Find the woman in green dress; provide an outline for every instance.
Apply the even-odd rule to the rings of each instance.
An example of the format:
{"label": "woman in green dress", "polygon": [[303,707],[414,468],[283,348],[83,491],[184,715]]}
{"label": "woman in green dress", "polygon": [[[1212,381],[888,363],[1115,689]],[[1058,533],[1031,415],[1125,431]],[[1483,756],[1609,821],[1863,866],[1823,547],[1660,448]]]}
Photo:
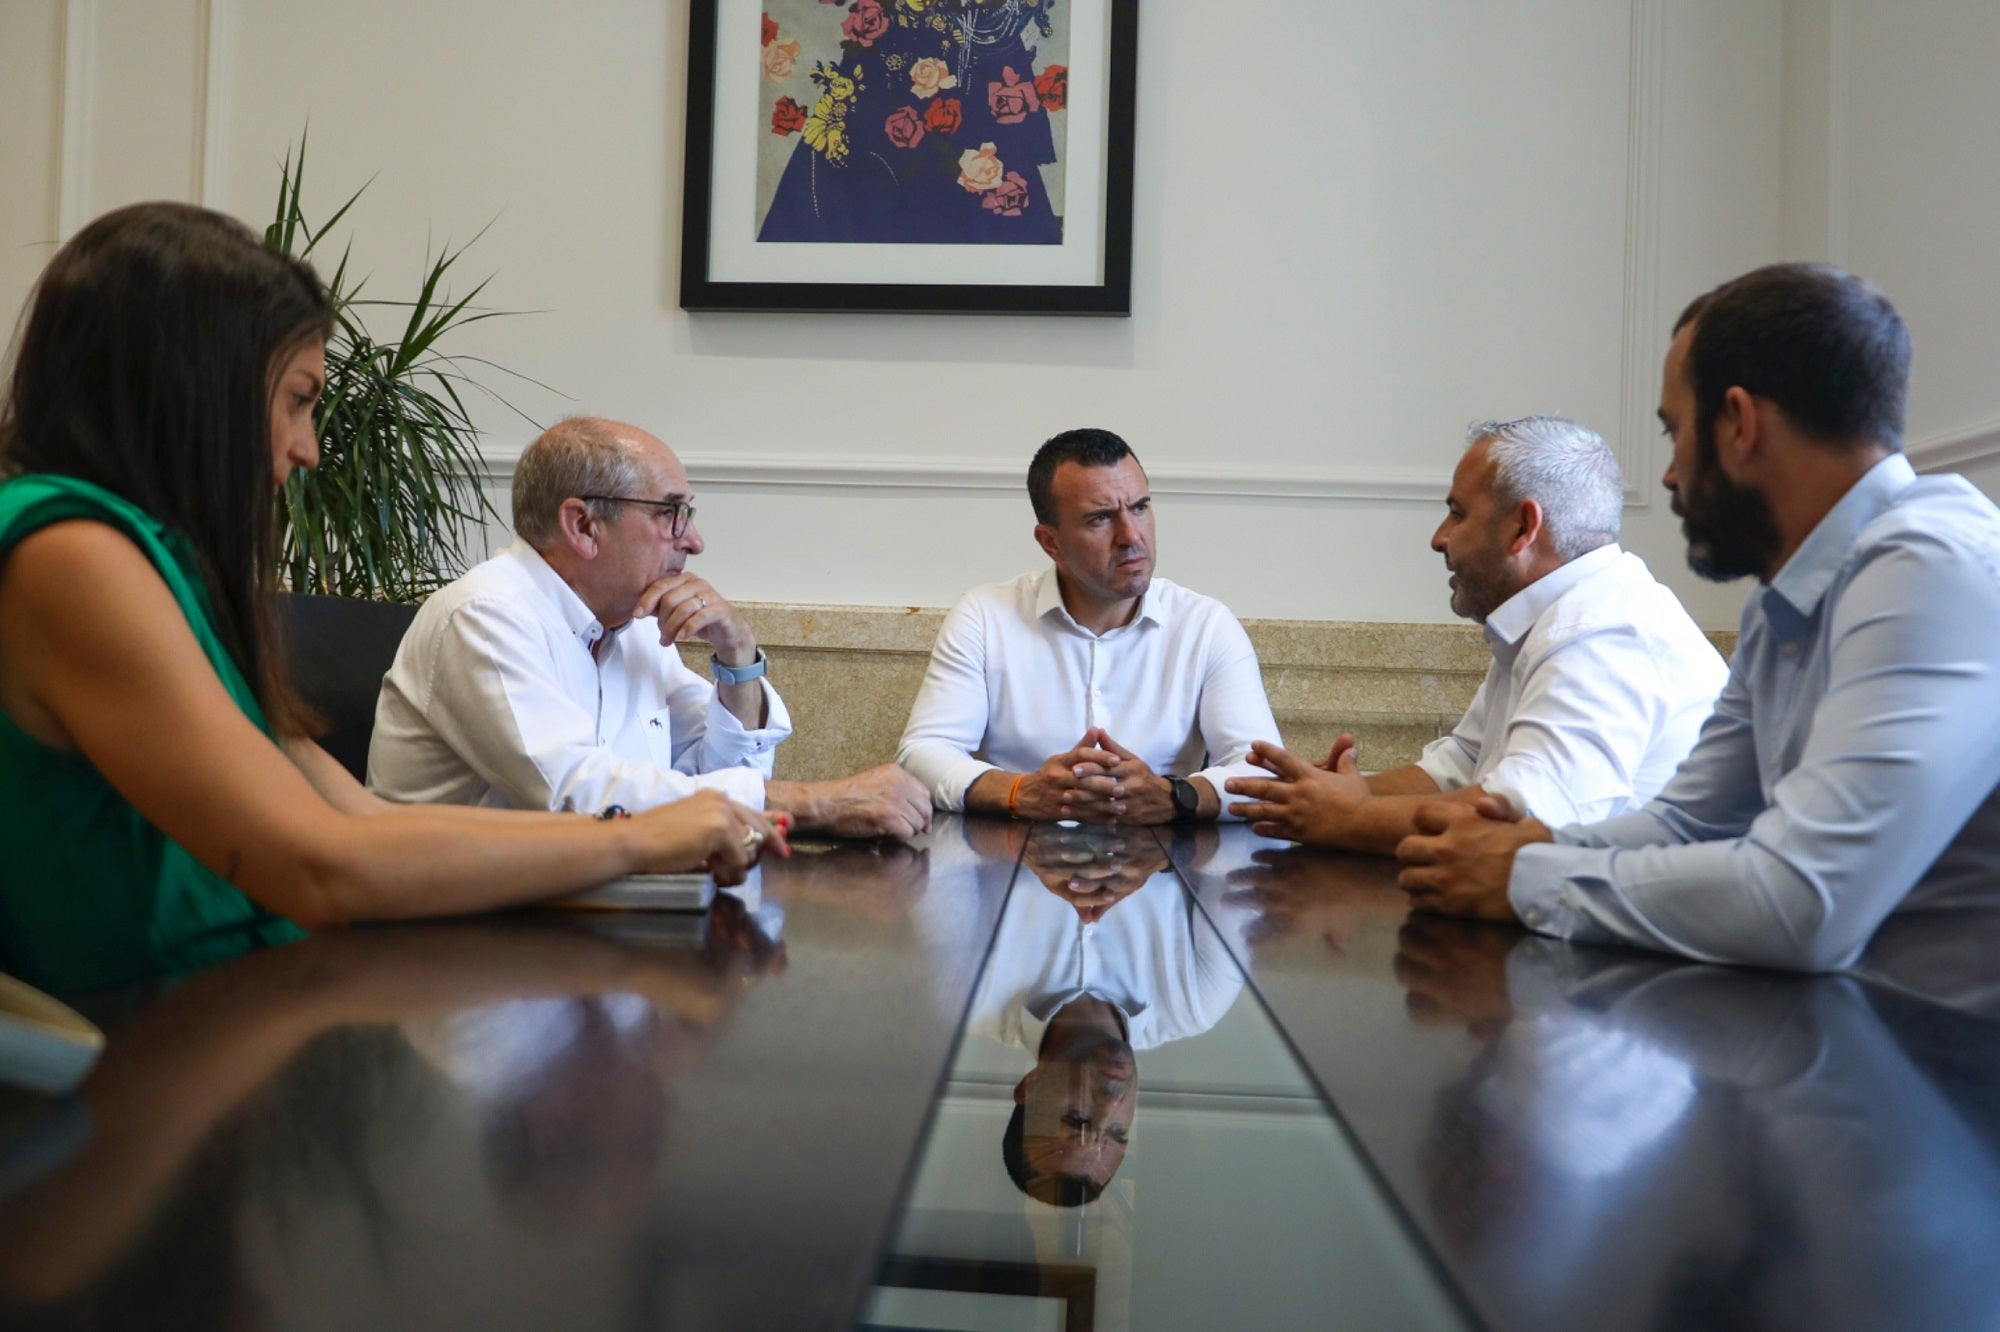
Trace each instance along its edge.
{"label": "woman in green dress", "polygon": [[738,881],[777,829],[763,815],[710,793],[614,822],[557,814],[392,805],[371,795],[311,740],[311,717],[290,688],[275,617],[274,494],[292,468],[318,461],[312,410],[324,381],[331,303],[309,264],[271,251],[242,223],[192,206],[156,202],[120,209],[89,224],[56,254],[32,295],[0,409],[0,967],[48,988],[84,989],[205,964],[244,948],[351,921],[481,912],[572,891],[627,873],[709,869],[725,882]]}

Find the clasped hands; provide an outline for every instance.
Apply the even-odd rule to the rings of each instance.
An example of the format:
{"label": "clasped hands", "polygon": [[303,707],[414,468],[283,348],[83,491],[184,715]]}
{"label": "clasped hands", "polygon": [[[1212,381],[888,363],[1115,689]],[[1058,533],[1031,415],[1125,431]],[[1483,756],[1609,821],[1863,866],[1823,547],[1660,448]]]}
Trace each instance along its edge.
{"label": "clasped hands", "polygon": [[1010,803],[1014,816],[1040,821],[1069,820],[1094,823],[1166,824],[1174,818],[1171,784],[1101,728],[1093,727],[1069,751],[1049,757],[1036,771],[1023,775]]}
{"label": "clasped hands", "polygon": [[1470,804],[1439,801],[1422,805],[1414,816],[1418,832],[1399,843],[1396,856],[1403,865],[1398,881],[1410,895],[1414,910],[1492,921],[1518,921],[1508,893],[1515,854],[1526,844],[1554,841],[1549,829],[1537,819],[1522,816],[1505,800],[1487,794]]}

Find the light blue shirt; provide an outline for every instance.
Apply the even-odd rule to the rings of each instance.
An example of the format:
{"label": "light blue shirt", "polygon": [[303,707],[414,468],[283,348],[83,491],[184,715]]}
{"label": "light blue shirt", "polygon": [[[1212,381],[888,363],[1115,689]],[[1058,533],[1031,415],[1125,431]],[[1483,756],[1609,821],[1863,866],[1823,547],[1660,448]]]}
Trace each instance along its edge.
{"label": "light blue shirt", "polygon": [[2000,902],[2000,510],[1959,476],[1918,477],[1900,453],[1878,463],[1831,509],[1770,584],[1752,591],[1728,682],[1692,753],[1656,798],[1631,815],[1557,831],[1557,844],[1524,847],[1514,863],[1509,897],[1524,922],[1537,931],[1580,941],[1620,940],[1701,960],[1819,971],[1847,967],[1892,910]]}

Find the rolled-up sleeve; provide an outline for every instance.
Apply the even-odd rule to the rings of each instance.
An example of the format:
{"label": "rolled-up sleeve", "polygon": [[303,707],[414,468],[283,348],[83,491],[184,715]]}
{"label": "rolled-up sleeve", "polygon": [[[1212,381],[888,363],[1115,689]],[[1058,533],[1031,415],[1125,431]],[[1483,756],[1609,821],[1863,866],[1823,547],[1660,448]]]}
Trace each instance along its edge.
{"label": "rolled-up sleeve", "polygon": [[1630,624],[1605,625],[1565,641],[1530,670],[1502,736],[1487,739],[1502,748],[1479,782],[1487,792],[1505,796],[1515,807],[1552,826],[1590,822],[1607,817],[1628,804],[1660,721],[1661,700],[1667,696],[1647,642]]}
{"label": "rolled-up sleeve", "polygon": [[1240,622],[1218,606],[1197,714],[1201,737],[1207,752],[1207,766],[1192,775],[1203,777],[1223,799],[1219,820],[1241,820],[1231,812],[1223,784],[1231,777],[1266,777],[1268,773],[1245,760],[1256,740],[1281,743],[1255,650]]}
{"label": "rolled-up sleeve", "polygon": [[1498,666],[1490,667],[1462,718],[1452,732],[1428,743],[1421,752],[1415,765],[1427,774],[1441,792],[1463,789],[1474,781],[1484,740],[1482,720],[1488,709],[1488,700]]}
{"label": "rolled-up sleeve", "polygon": [[984,745],[989,716],[984,627],[972,598],[963,599],[951,609],[940,627],[922,683],[899,746],[897,762],[928,789],[935,806],[943,810],[963,810],[967,788],[996,765],[972,756]]}

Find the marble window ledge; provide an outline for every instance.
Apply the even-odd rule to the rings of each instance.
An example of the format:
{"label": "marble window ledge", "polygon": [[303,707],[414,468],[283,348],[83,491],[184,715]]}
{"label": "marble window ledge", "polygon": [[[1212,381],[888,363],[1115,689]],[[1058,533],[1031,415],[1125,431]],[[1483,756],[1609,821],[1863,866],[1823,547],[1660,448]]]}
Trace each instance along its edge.
{"label": "marble window ledge", "polygon": [[[1320,758],[1343,730],[1356,734],[1365,767],[1382,768],[1409,762],[1428,740],[1449,730],[1470,700],[1486,668],[1487,652],[1473,625],[1250,619],[1243,622],[1258,652],[1274,713],[1286,743],[1300,753]],[[790,705],[798,730],[780,751],[778,776],[813,781],[891,760],[944,611],[940,608],[739,603],[773,662],[771,675]],[[1734,631],[1712,631],[1708,636],[1726,656],[1734,650]],[[706,670],[706,648],[682,648],[691,666]]]}

